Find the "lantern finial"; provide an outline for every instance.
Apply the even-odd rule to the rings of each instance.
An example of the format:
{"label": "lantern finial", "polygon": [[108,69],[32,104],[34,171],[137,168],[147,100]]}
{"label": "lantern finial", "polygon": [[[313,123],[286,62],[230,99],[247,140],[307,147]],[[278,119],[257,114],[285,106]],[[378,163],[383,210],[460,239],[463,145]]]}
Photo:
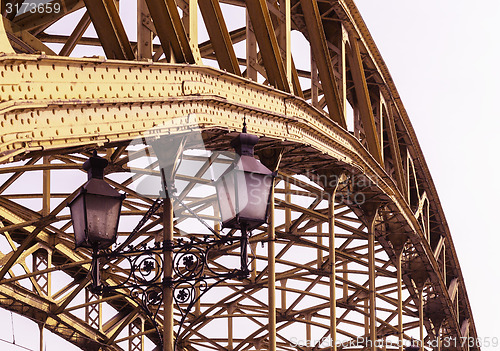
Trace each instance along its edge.
{"label": "lantern finial", "polygon": [[242,133],[247,133],[247,127],[246,120],[246,116],[243,116],[243,124]]}

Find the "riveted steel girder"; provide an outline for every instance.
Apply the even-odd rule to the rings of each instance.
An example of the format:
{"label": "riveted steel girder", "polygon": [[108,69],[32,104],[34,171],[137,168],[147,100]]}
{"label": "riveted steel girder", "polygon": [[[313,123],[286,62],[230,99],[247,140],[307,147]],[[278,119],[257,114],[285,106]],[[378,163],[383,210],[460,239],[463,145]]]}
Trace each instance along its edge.
{"label": "riveted steel girder", "polygon": [[156,29],[156,32],[161,42],[164,52],[169,52],[171,48],[176,61],[176,62],[183,63],[195,63],[195,57],[189,43],[185,29],[180,18],[175,0],[146,0],[149,11],[153,20],[153,24]]}
{"label": "riveted steel girder", "polygon": [[346,117],[343,112],[342,102],[339,95],[338,88],[332,66],[331,59],[324,32],[323,26],[318,7],[315,1],[311,0],[301,0],[301,7],[304,14],[304,18],[309,33],[312,52],[318,66],[319,74],[325,94],[325,98],[331,118],[346,129]]}
{"label": "riveted steel girder", "polygon": [[134,54],[119,15],[117,6],[114,0],[85,0],[86,7],[103,47],[107,57],[115,59],[130,60],[135,58]]}
{"label": "riveted steel girder", "polygon": [[272,24],[267,3],[267,0],[258,0],[252,1],[246,1],[246,5],[261,52],[264,66],[266,68],[267,80],[275,87],[286,92],[291,92],[290,86],[286,77],[286,72],[280,52],[274,28]]}
{"label": "riveted steel girder", "polygon": [[228,30],[227,29],[218,0],[199,0],[198,3],[205,22],[207,26],[207,30],[210,37],[213,49],[219,63],[220,68],[234,74],[241,75],[241,73]]}

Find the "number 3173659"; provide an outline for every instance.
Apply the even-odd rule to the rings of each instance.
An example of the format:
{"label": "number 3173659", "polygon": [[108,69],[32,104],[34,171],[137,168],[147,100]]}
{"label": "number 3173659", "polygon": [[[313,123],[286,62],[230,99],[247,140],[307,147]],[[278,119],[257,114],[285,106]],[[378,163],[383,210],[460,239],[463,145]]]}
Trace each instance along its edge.
{"label": "number 3173659", "polygon": [[13,13],[20,14],[28,12],[33,13],[47,13],[45,14],[54,13],[59,13],[61,10],[61,4],[57,2],[39,3],[24,2],[22,3],[5,3],[5,9],[7,13]]}

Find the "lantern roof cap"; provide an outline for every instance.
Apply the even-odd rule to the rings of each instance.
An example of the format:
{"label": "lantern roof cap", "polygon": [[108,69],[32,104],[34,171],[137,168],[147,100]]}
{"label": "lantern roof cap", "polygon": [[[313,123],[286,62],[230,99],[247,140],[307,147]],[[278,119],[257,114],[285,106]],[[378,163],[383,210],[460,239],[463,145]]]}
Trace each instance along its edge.
{"label": "lantern roof cap", "polygon": [[116,189],[112,187],[102,179],[91,178],[82,186],[82,191],[91,194],[106,196],[113,197],[123,197],[123,195],[119,193]]}
{"label": "lantern roof cap", "polygon": [[259,142],[259,137],[255,135],[244,132],[237,136],[231,141],[231,145],[235,150],[237,154],[241,156],[245,155],[252,156],[254,155],[254,146]]}
{"label": "lantern roof cap", "polygon": [[84,170],[87,171],[88,177],[89,180],[93,178],[98,179],[103,179],[104,175],[104,170],[107,166],[109,162],[104,158],[98,156],[96,150],[94,150],[92,155],[89,159],[84,162],[83,167]]}
{"label": "lantern roof cap", "polygon": [[235,168],[241,171],[257,174],[270,175],[274,173],[266,167],[258,160],[252,156],[248,155],[242,155],[236,163],[236,167]]}

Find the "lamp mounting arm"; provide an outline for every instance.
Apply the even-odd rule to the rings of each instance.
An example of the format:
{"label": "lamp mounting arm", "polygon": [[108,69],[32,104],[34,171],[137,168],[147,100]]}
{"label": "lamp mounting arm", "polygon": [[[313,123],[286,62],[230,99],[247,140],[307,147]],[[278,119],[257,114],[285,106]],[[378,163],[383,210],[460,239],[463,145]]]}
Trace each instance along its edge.
{"label": "lamp mounting arm", "polygon": [[[247,259],[247,252],[248,234],[241,237],[226,237],[210,239],[207,235],[203,241],[193,237],[189,240],[182,240],[158,242],[152,247],[145,245],[138,249],[130,245],[125,247],[121,250],[109,251],[94,251],[92,263],[92,291],[97,294],[118,293],[134,300],[146,314],[157,330],[160,330],[156,318],[163,300],[164,287],[173,287],[173,297],[176,305],[181,314],[181,320],[177,333],[177,339],[187,317],[200,298],[208,291],[226,280],[235,279],[244,280],[249,274]],[[212,251],[220,251],[222,247],[236,245],[240,241],[243,255],[240,268],[226,268],[224,273],[220,273],[220,266],[215,270],[209,266],[208,261]],[[127,273],[118,277],[119,282],[112,285],[100,280],[100,269],[106,270],[119,265],[125,268]],[[174,277],[161,280],[164,268],[163,251],[173,251],[173,265]],[[100,268],[99,262],[105,262]]]}

